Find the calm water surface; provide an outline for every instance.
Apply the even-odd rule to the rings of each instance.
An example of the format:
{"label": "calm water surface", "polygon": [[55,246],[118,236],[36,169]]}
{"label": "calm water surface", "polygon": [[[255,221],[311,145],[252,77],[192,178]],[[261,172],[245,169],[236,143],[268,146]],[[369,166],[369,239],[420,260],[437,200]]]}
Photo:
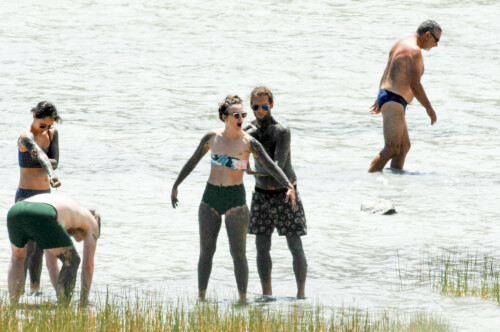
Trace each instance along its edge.
{"label": "calm water surface", "polygon": [[[174,179],[206,131],[222,126],[217,116],[217,105],[228,93],[244,96],[248,112],[248,95],[255,85],[266,84],[275,92],[274,115],[292,128],[292,153],[309,224],[309,234],[303,240],[309,264],[307,293],[311,301],[333,306],[353,305],[374,310],[426,311],[441,314],[463,331],[500,330],[500,308],[496,303],[474,298],[451,298],[434,293],[424,287],[401,287],[397,267],[421,263],[427,253],[439,255],[448,248],[499,253],[499,219],[500,173],[498,168],[500,60],[499,1],[315,1],[195,1],[166,4],[162,1],[52,1],[24,1],[2,3],[0,10],[1,111],[0,135],[0,222],[5,225],[5,214],[13,203],[18,177],[16,139],[31,122],[30,109],[40,100],[54,101],[65,121],[59,126],[61,157],[58,173],[63,186],[55,192],[70,196],[87,206],[96,208],[103,214],[103,233],[97,250],[94,289],[131,287],[164,289],[173,296],[196,296],[196,269],[198,250],[197,210],[210,167],[207,156],[179,189],[180,208],[172,210],[169,196]],[[413,145],[405,166],[410,174],[367,174],[369,163],[382,147],[382,117],[369,114],[391,45],[399,38],[415,31],[419,23],[432,17],[444,28],[439,47],[424,53],[425,69],[423,84],[439,118],[433,127],[423,108],[416,101],[408,107],[407,121]],[[273,237],[273,292],[281,300],[296,294],[291,259],[284,238]],[[209,288],[227,299],[235,298],[235,284],[226,233],[222,229]],[[399,214],[392,216],[361,215],[361,202],[379,198],[391,200]],[[6,289],[10,248],[6,230],[0,236],[0,288]],[[248,255],[250,270],[249,295],[252,300],[260,293],[252,235],[248,237]],[[44,293],[52,293],[46,270],[42,276]],[[255,180],[246,175],[247,201]]]}

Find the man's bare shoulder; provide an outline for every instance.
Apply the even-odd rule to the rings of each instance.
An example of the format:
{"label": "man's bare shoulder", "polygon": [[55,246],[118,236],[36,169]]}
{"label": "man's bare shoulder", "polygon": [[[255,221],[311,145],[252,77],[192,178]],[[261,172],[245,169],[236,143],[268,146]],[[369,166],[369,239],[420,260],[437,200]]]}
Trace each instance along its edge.
{"label": "man's bare shoulder", "polygon": [[402,38],[395,43],[391,51],[394,55],[401,57],[408,56],[412,57],[421,54],[421,51],[416,42],[415,38],[413,36],[410,36]]}

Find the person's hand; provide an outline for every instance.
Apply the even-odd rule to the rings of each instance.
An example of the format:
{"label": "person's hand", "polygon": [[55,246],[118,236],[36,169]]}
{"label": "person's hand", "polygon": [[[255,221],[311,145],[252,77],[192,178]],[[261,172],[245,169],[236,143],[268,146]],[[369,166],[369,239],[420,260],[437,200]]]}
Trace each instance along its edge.
{"label": "person's hand", "polygon": [[432,125],[437,121],[437,117],[435,111],[432,109],[428,110],[427,109],[427,113],[431,120],[431,125]]}
{"label": "person's hand", "polygon": [[370,108],[370,113],[372,114],[376,114],[380,113],[380,108],[379,110],[377,99],[376,99],[374,103]]}
{"label": "person's hand", "polygon": [[61,184],[57,176],[52,176],[50,179],[50,183],[53,188],[56,188],[61,186]]}
{"label": "person's hand", "polygon": [[288,202],[290,199],[292,203],[292,209],[296,210],[296,199],[295,192],[294,188],[289,188],[287,192],[286,202]]}
{"label": "person's hand", "polygon": [[178,192],[177,188],[173,188],[171,194],[171,198],[172,206],[174,209],[178,206],[179,202],[177,198]]}

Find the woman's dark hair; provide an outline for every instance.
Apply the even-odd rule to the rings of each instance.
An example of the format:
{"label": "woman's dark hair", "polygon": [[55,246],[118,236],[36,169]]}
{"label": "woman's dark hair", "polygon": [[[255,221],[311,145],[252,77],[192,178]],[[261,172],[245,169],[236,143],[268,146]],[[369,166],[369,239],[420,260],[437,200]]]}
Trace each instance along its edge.
{"label": "woman's dark hair", "polygon": [[34,113],[36,118],[41,119],[46,117],[50,117],[54,119],[56,122],[61,123],[62,121],[61,117],[58,114],[58,112],[55,106],[51,103],[47,101],[42,101],[37,104],[37,106],[31,109],[31,112]]}
{"label": "woman's dark hair", "polygon": [[432,20],[429,20],[422,22],[418,28],[417,31],[418,34],[421,35],[427,32],[428,31],[433,34],[435,34],[439,31],[443,31],[442,30],[440,26],[436,21]]}
{"label": "woman's dark hair", "polygon": [[221,121],[224,121],[222,117],[222,115],[228,115],[227,111],[230,106],[238,104],[243,104],[242,100],[239,96],[235,95],[228,95],[223,102],[219,104],[219,110],[218,108],[219,113],[219,117]]}

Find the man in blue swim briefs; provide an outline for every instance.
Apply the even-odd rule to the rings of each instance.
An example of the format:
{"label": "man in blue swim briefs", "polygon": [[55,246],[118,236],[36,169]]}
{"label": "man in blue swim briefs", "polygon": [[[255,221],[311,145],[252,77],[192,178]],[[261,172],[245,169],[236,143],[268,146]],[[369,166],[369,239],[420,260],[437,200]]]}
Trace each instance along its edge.
{"label": "man in blue swim briefs", "polygon": [[20,296],[24,293],[25,277],[24,263],[27,255],[27,243],[31,240],[35,241],[41,248],[52,255],[47,255],[47,260],[59,258],[63,264],[60,272],[57,263],[51,262],[47,266],[56,267],[56,270],[49,270],[50,276],[57,293],[58,303],[66,304],[70,301],[75,285],[77,271],[81,260],[70,237],[71,235],[77,242],[84,241],[81,283],[80,304],[84,306],[87,302],[93,276],[96,242],[100,235],[100,216],[92,210],[88,210],[69,198],[62,196],[50,194],[39,194],[17,203],[9,210],[7,217],[7,227],[12,249],[12,257],[8,273],[8,286],[11,303],[18,303]]}
{"label": "man in blue swim briefs", "polygon": [[250,96],[250,102],[256,118],[246,130],[252,136],[260,142],[277,166],[281,168],[289,180],[295,187],[296,207],[292,208],[291,202],[286,202],[286,188],[267,173],[257,159],[255,159],[256,172],[252,172],[255,176],[255,189],[252,196],[251,213],[248,233],[256,235],[257,265],[264,298],[272,295],[271,273],[272,269],[272,262],[270,254],[272,234],[275,228],[279,235],[286,237],[288,246],[293,258],[293,268],[295,275],[297,287],[297,299],[305,299],[305,285],[307,273],[307,262],[302,243],[301,236],[307,235],[307,228],[304,210],[300,196],[297,190],[297,178],[292,166],[290,149],[291,137],[290,129],[275,119],[271,112],[274,100],[272,92],[265,86],[255,87]]}
{"label": "man in blue swim briefs", "polygon": [[382,171],[386,163],[391,159],[391,168],[402,170],[405,158],[410,148],[410,142],[405,117],[406,106],[416,97],[425,109],[431,120],[431,126],[437,121],[436,114],[429,101],[420,80],[424,70],[423,59],[421,49],[429,50],[438,46],[442,31],[438,23],[428,19],[420,25],[415,34],[398,40],[390,50],[389,59],[381,80],[379,94],[371,108],[371,114],[383,113],[383,126],[385,146],[373,160],[368,171],[373,172]]}

